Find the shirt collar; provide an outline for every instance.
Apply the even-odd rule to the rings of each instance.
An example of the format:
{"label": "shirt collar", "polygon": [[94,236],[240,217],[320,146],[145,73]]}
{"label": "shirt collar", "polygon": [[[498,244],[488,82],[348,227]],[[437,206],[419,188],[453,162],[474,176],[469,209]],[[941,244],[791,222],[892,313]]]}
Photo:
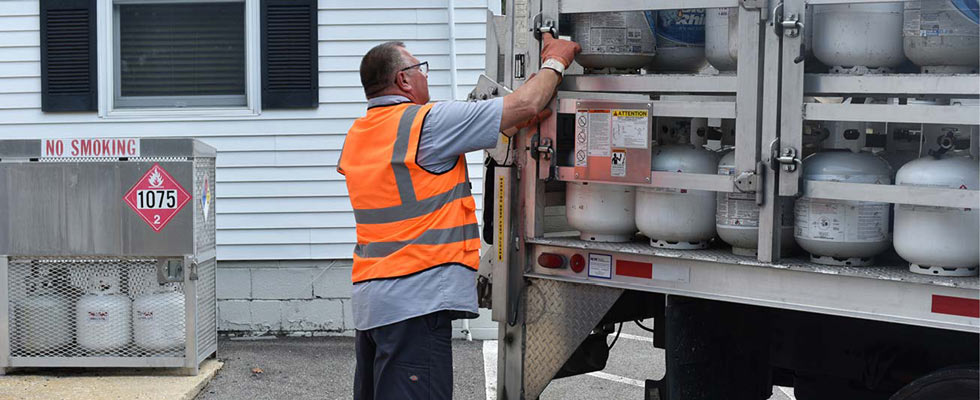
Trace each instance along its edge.
{"label": "shirt collar", "polygon": [[368,99],[368,108],[393,105],[408,102],[412,102],[408,98],[400,95],[384,95]]}

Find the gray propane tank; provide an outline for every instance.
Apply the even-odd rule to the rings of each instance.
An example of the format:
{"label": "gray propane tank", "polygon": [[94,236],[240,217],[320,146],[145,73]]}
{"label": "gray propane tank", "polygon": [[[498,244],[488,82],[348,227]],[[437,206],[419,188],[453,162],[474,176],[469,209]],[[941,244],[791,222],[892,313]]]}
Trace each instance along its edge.
{"label": "gray propane tank", "polygon": [[[705,249],[716,234],[714,221],[716,203],[715,192],[706,191],[666,188],[638,187],[636,198],[636,225],[643,234],[650,238],[651,245],[655,247],[677,249]],[[660,171],[713,174],[717,171],[717,157],[716,153],[688,145],[654,146],[651,171]]]}
{"label": "gray propane tank", "polygon": [[[922,274],[952,276],[966,276],[977,275],[980,258],[976,247],[980,240],[980,211],[976,208],[954,208],[899,204],[895,207],[894,246],[897,253],[910,264],[910,271]],[[977,159],[964,155],[948,155],[923,157],[905,164],[896,174],[896,185],[921,186],[971,190],[977,190],[980,179],[980,166]]]}
{"label": "gray propane tank", "polygon": [[[799,246],[811,254],[811,261],[827,265],[860,266],[872,264],[874,256],[886,250],[890,244],[889,225],[890,203],[819,199],[803,196],[797,200],[795,206],[795,238]],[[882,159],[869,153],[838,149],[819,152],[804,159],[802,175],[804,180],[874,184],[891,184],[891,167]]]}
{"label": "gray propane tank", "polygon": [[978,0],[920,0],[905,2],[903,36],[904,54],[911,61],[921,67],[923,73],[975,73],[980,65],[980,29],[978,29]]}
{"label": "gray propane tank", "polygon": [[[717,197],[716,215],[715,219],[718,236],[725,242],[732,246],[732,252],[737,255],[750,256],[757,256],[759,230],[760,208],[756,203],[755,193],[728,193],[718,192]],[[794,220],[793,201],[788,199],[781,203],[781,249],[783,254],[790,254],[795,244],[793,240]],[[719,162],[717,171],[719,175],[731,176],[736,174],[735,161],[735,152],[731,151],[726,153]]]}
{"label": "gray propane tank", "polygon": [[635,211],[636,193],[635,188],[631,186],[584,182],[569,182],[566,186],[566,215],[569,225],[580,232],[580,238],[584,240],[604,242],[629,242],[637,230],[635,223]]}
{"label": "gray propane tank", "polygon": [[646,11],[646,17],[656,36],[657,54],[648,68],[653,71],[672,72],[696,72],[705,65],[705,9],[677,9],[674,10]]}
{"label": "gray propane tank", "polygon": [[886,72],[905,61],[902,40],[903,12],[904,8],[902,2],[892,3],[814,5],[813,49],[815,57],[832,68],[832,72],[849,73]]}
{"label": "gray propane tank", "polygon": [[609,69],[614,70],[636,70],[648,64],[654,57],[656,50],[656,42],[652,31],[642,11],[627,12],[579,13],[566,15],[567,21],[571,25],[572,39],[581,45],[582,51],[576,58],[576,62],[591,71]]}

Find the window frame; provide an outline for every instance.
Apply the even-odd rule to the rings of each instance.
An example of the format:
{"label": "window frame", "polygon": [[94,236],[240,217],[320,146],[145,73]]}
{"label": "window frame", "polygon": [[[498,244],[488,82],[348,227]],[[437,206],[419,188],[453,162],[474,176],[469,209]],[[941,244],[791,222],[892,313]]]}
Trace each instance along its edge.
{"label": "window frame", "polygon": [[[100,44],[98,48],[99,92],[99,116],[105,118],[148,118],[227,117],[259,116],[261,101],[260,24],[260,9],[259,0],[99,0],[98,5],[98,40]],[[146,106],[128,104],[124,106],[118,103],[117,97],[120,90],[119,75],[116,71],[119,64],[119,39],[116,6],[130,4],[218,3],[218,2],[244,3],[245,7],[245,106],[237,106],[210,105],[208,100],[223,96],[201,96],[187,97],[188,107],[174,107],[153,105],[155,97],[135,98],[137,103],[144,99]]]}

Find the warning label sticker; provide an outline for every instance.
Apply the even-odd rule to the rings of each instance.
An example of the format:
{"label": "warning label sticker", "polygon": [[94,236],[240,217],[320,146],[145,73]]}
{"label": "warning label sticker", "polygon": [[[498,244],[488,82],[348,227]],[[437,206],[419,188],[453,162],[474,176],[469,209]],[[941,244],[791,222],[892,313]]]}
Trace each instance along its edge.
{"label": "warning label sticker", "polygon": [[154,231],[160,232],[175,215],[190,201],[192,196],[168,173],[158,164],[154,164],[126,194],[123,199]]}
{"label": "warning label sticker", "polygon": [[208,177],[205,175],[203,182],[201,193],[201,201],[203,218],[206,223],[208,219],[210,211],[210,206],[212,198]]}
{"label": "warning label sticker", "polygon": [[611,157],[610,126],[610,110],[589,110],[588,135],[588,156],[607,157]]}
{"label": "warning label sticker", "polygon": [[649,114],[648,110],[612,110],[612,146],[620,148],[648,148],[648,118]]}
{"label": "warning label sticker", "polygon": [[588,110],[578,110],[576,114],[574,167],[586,167],[588,163],[588,137],[589,115]]}
{"label": "warning label sticker", "polygon": [[610,161],[610,175],[614,177],[625,177],[627,169],[626,166],[626,150],[617,149],[612,151],[612,155]]}
{"label": "warning label sticker", "polygon": [[591,277],[596,277],[600,278],[611,279],[612,267],[612,259],[611,255],[599,254],[590,253],[588,263],[588,275]]}

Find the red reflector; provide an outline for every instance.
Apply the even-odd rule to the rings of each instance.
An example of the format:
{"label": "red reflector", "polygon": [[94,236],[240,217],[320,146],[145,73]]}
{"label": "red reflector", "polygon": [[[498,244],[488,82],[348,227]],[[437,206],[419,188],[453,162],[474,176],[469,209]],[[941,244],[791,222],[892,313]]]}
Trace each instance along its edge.
{"label": "red reflector", "polygon": [[980,318],[980,300],[956,297],[937,295],[932,295],[932,312],[935,313],[952,315],[969,317]]}
{"label": "red reflector", "polygon": [[577,273],[581,272],[585,269],[585,265],[586,265],[584,256],[580,254],[574,254],[571,258],[570,262],[570,266],[573,271]]}
{"label": "red reflector", "polygon": [[550,253],[541,253],[538,257],[538,264],[543,267],[548,268],[556,269],[563,268],[565,264],[565,259],[562,255]]}
{"label": "red reflector", "polygon": [[651,279],[652,277],[652,263],[647,263],[623,260],[616,260],[616,273],[617,275]]}

